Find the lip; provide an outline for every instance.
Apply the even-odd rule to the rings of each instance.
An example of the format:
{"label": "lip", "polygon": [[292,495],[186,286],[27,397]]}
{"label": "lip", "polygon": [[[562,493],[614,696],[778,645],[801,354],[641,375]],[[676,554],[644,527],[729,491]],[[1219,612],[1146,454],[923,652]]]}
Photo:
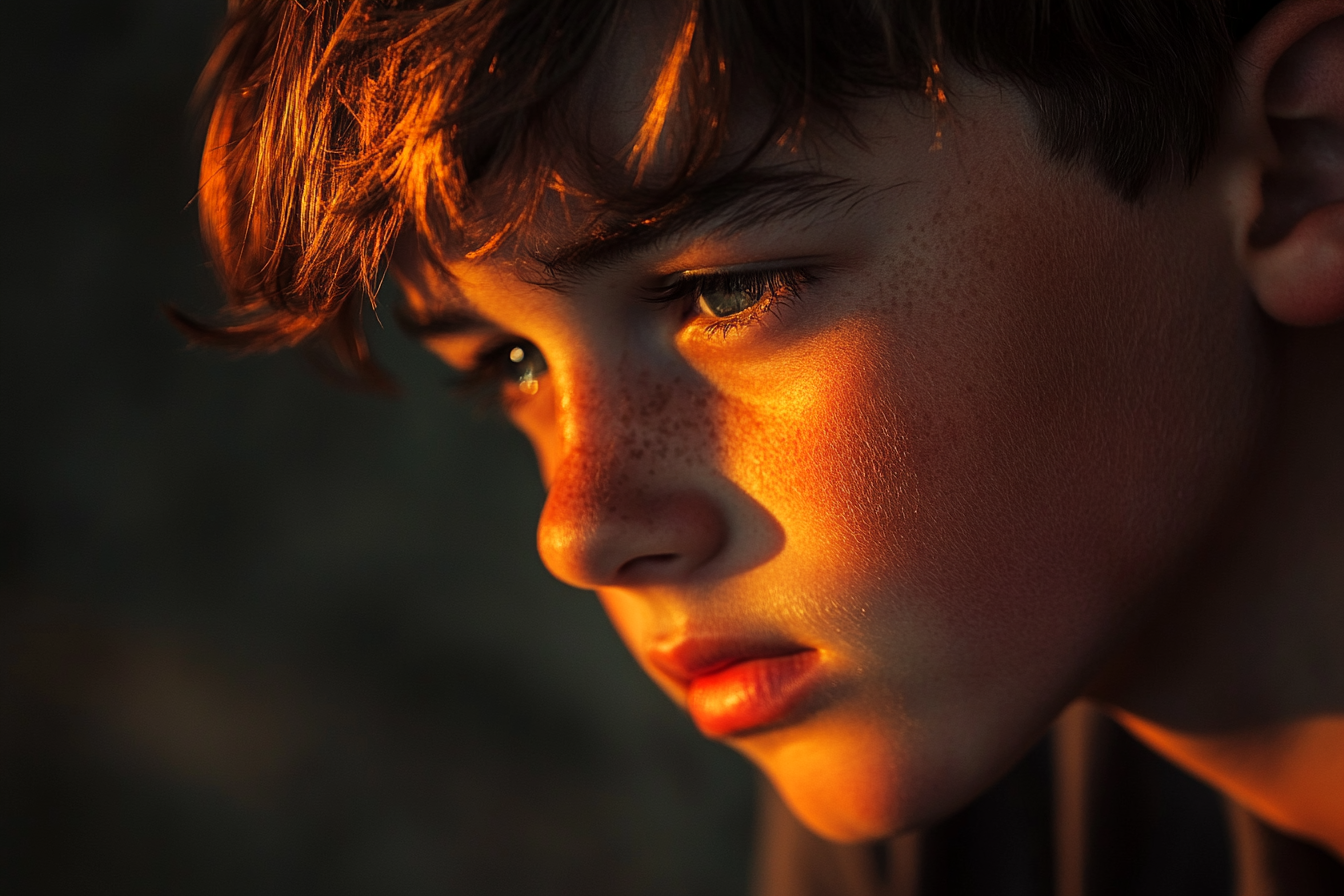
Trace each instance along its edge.
{"label": "lip", "polygon": [[817,681],[821,657],[817,650],[794,644],[772,643],[749,643],[713,640],[685,640],[668,649],[656,649],[650,655],[653,664],[685,685],[687,709],[700,731],[711,738],[739,735],[782,721],[805,699]]}

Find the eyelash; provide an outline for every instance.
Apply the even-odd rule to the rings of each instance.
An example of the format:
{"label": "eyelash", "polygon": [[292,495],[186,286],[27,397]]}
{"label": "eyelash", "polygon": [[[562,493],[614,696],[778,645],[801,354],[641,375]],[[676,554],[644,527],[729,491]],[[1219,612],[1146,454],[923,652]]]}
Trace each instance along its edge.
{"label": "eyelash", "polygon": [[737,313],[722,317],[715,317],[703,328],[706,333],[726,337],[736,330],[757,324],[767,313],[777,315],[780,309],[790,304],[798,298],[803,287],[815,280],[814,274],[806,268],[784,268],[759,270],[710,272],[702,274],[683,274],[669,284],[647,290],[646,301],[656,304],[682,304],[687,314],[700,312],[699,301],[707,292],[744,292],[756,299],[750,306]]}

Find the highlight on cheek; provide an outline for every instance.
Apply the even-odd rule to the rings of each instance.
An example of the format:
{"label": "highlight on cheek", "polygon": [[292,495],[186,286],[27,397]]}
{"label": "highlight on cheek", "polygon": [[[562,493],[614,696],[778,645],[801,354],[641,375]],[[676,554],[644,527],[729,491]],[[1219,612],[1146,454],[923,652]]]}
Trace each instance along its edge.
{"label": "highlight on cheek", "polygon": [[898,380],[887,357],[891,350],[869,337],[858,324],[839,327],[807,342],[790,366],[790,375],[761,390],[759,377],[769,371],[755,367],[724,387],[728,393],[716,409],[715,431],[721,442],[721,461],[731,476],[764,505],[773,508],[792,541],[810,546],[799,555],[811,556],[831,569],[843,564],[861,571],[897,560],[905,550],[918,509],[918,493],[907,462],[907,427],[898,394],[890,388]]}

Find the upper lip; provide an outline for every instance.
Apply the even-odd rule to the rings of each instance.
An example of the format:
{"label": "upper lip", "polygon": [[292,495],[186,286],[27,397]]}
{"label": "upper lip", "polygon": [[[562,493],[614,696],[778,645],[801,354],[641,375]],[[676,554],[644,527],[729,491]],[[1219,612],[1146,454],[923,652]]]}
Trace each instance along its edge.
{"label": "upper lip", "polygon": [[789,655],[809,650],[803,645],[782,640],[714,637],[688,637],[658,645],[649,651],[649,660],[660,671],[684,684],[741,662]]}

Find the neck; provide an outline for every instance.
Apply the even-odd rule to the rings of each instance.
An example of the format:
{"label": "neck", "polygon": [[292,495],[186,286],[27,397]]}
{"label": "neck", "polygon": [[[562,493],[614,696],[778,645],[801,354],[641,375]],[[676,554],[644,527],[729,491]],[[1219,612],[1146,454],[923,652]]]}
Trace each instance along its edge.
{"label": "neck", "polygon": [[1344,859],[1344,326],[1280,332],[1279,387],[1259,459],[1239,503],[1193,564],[1168,591],[1089,692],[1141,740],[1279,828],[1322,844]]}

